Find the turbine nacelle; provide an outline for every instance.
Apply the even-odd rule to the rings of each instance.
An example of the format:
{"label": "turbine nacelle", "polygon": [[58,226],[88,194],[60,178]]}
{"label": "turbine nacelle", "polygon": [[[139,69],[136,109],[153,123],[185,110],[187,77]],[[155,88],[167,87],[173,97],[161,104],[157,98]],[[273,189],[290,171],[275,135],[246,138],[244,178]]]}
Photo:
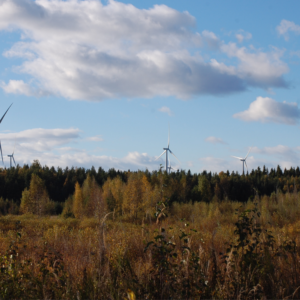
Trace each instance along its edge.
{"label": "turbine nacelle", "polygon": [[244,158],[233,156],[232,157],[239,159],[241,162],[242,160],[243,166],[243,175],[244,173],[244,163],[246,166],[248,172],[248,168],[247,165],[246,160],[249,154],[252,147],[250,147],[250,148],[245,158]]}
{"label": "turbine nacelle", "polygon": [[163,148],[164,151],[163,152],[160,156],[155,159],[158,160],[162,155],[166,153],[166,172],[169,173],[170,171],[170,167],[168,167],[168,151],[171,154],[180,162],[178,158],[175,155],[170,149],[169,147],[170,145],[170,129],[169,127],[168,142],[168,146],[167,148]]}

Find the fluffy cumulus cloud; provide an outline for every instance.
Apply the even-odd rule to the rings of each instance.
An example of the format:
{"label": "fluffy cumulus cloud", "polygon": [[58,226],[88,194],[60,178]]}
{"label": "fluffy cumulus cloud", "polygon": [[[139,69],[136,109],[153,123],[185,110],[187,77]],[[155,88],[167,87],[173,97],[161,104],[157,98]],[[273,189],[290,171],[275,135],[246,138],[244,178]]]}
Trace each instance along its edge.
{"label": "fluffy cumulus cloud", "polygon": [[22,80],[10,80],[7,84],[2,81],[1,83],[0,81],[0,87],[7,93],[18,94],[22,95],[38,97],[47,96],[51,94],[49,91],[44,90],[41,88],[35,88],[31,86],[32,85],[26,83]]}
{"label": "fluffy cumulus cloud", "polygon": [[[9,167],[9,159],[6,155],[13,153],[17,164],[21,165],[32,163],[35,159],[39,160],[42,165],[66,167],[83,167],[88,168],[101,166],[105,169],[113,168],[123,170],[132,170],[145,169],[154,170],[159,168],[160,161],[155,160],[155,157],[151,157],[147,153],[129,152],[126,156],[119,158],[111,156],[101,155],[96,155],[92,152],[88,152],[77,145],[84,140],[80,136],[80,130],[75,128],[63,129],[50,129],[36,128],[15,133],[0,133],[0,139],[3,151],[4,161],[5,165]],[[101,139],[101,136],[92,137],[92,141]]]}
{"label": "fluffy cumulus cloud", "polygon": [[22,80],[11,80],[7,83],[9,84],[6,84],[3,82],[2,81],[0,85],[6,93],[23,94],[27,96],[33,96],[34,94],[32,91],[31,87]]}
{"label": "fluffy cumulus cloud", "polygon": [[246,121],[254,121],[265,122],[282,123],[291,125],[295,125],[299,121],[300,115],[300,111],[298,107],[297,103],[278,102],[271,98],[265,97],[257,97],[255,101],[251,103],[248,109],[242,112],[237,113],[232,116],[239,119]]}
{"label": "fluffy cumulus cloud", "polygon": [[213,137],[215,136],[211,136],[209,137],[208,137],[204,140],[207,142],[215,144],[228,144],[221,139],[222,138]]}
{"label": "fluffy cumulus cloud", "polygon": [[276,87],[286,87],[287,84],[281,75],[288,72],[288,68],[286,64],[281,60],[281,56],[283,55],[283,51],[275,48],[273,48],[271,52],[263,52],[254,49],[251,51],[244,47],[239,48],[235,43],[230,43],[228,44],[223,44],[221,48],[223,52],[227,54],[229,57],[233,57],[239,59],[239,64],[237,69],[227,67],[222,64],[218,64],[221,70],[227,70],[227,72],[232,72],[237,74],[249,85],[263,88],[275,86]]}
{"label": "fluffy cumulus cloud", "polygon": [[293,32],[298,35],[300,34],[300,26],[291,21],[285,20],[286,19],[282,20],[280,24],[276,28],[279,35],[283,35],[286,40],[290,39],[289,38],[288,32]]}
{"label": "fluffy cumulus cloud", "polygon": [[[196,24],[195,18],[187,12],[180,12],[165,5],[156,5],[148,9],[139,9],[130,4],[126,4],[111,0],[104,4],[98,0],[0,0],[0,30],[4,30],[21,32],[21,39],[3,54],[8,58],[17,56],[24,61],[15,68],[19,73],[27,74],[32,78],[27,82],[12,79],[6,83],[1,82],[1,87],[8,93],[20,93],[30,96],[56,95],[71,99],[80,99],[97,101],[113,98],[133,97],[174,96],[184,99],[203,94],[223,94],[244,91],[249,86],[256,86],[264,88],[285,87],[286,83],[282,77],[289,69],[281,60],[282,51],[272,49],[268,52],[237,47],[234,43],[226,44],[213,33],[205,30],[200,33],[195,32]],[[227,64],[213,59],[206,60],[201,55],[201,48],[206,45],[212,50],[219,50]]]}

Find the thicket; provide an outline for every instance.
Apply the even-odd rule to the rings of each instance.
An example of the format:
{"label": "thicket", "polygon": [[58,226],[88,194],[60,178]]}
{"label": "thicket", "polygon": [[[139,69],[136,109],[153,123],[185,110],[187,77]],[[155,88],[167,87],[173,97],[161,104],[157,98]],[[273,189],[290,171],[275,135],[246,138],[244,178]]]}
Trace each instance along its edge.
{"label": "thicket", "polygon": [[0,261],[1,265],[0,280],[0,299],[7,299],[249,299],[296,299],[300,297],[300,251],[299,247],[300,215],[300,193],[278,193],[278,195],[259,197],[245,203],[226,201],[174,204],[169,208],[167,198],[155,204],[155,215],[149,220],[144,219],[138,223],[126,222],[104,211],[96,217],[86,218],[41,217],[36,215],[7,216],[0,218]]}

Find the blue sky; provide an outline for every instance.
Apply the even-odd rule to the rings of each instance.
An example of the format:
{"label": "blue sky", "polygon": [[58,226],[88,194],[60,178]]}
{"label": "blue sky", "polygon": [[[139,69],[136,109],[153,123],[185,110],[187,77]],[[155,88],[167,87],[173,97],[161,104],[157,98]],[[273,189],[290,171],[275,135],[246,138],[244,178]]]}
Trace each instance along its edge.
{"label": "blue sky", "polygon": [[299,1],[167,1],[100,1],[0,0],[0,110],[4,113],[10,104],[14,103],[0,126],[0,138],[3,150],[5,167],[9,166],[9,155],[15,149],[15,159],[20,165],[39,159],[42,165],[66,167],[96,167],[138,170],[156,170],[165,158],[156,159],[167,145],[169,123],[170,127],[170,147],[180,161],[171,156],[172,167],[199,173],[205,169],[213,172],[242,170],[241,162],[231,156],[244,157],[252,145],[247,161],[250,170],[260,166],[289,168],[298,166],[300,157],[299,129],[300,109],[300,38]]}

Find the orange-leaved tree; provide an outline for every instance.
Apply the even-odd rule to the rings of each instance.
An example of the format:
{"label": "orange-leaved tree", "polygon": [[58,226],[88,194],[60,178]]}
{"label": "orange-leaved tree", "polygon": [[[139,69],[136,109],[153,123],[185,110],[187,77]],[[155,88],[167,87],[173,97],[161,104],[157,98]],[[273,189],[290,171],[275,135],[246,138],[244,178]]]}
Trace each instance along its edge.
{"label": "orange-leaved tree", "polygon": [[123,204],[123,208],[124,212],[128,214],[131,217],[135,217],[136,220],[139,213],[145,214],[151,200],[149,196],[150,183],[149,185],[147,179],[143,178],[142,173],[138,172],[139,173],[132,173],[129,175],[127,184],[124,190]]}
{"label": "orange-leaved tree", "polygon": [[83,209],[84,205],[83,204],[83,195],[82,190],[79,183],[77,182],[76,181],[75,187],[75,191],[73,199],[73,211],[75,218],[82,218],[84,214]]}
{"label": "orange-leaved tree", "polygon": [[106,206],[103,200],[101,188],[98,185],[94,177],[89,174],[88,175],[83,184],[82,189],[83,201],[83,205],[84,215],[91,217],[98,215],[101,216],[106,210]]}

